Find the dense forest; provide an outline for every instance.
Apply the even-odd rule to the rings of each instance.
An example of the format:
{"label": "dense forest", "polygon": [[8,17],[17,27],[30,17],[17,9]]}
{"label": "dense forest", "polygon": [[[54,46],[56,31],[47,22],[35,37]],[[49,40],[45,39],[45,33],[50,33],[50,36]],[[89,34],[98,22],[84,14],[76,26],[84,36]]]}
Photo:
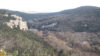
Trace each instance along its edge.
{"label": "dense forest", "polygon": [[[62,50],[58,50],[54,49],[47,43],[43,40],[44,39],[33,33],[34,32],[20,30],[17,26],[17,29],[16,27],[12,29],[5,24],[3,23],[6,22],[12,19],[14,19],[12,20],[16,19],[10,16],[11,14],[12,13],[8,13],[8,12],[4,10],[0,10],[0,49],[4,51],[6,53],[2,55],[5,56],[57,56],[55,55],[60,56],[64,55],[63,56],[70,55],[65,53],[66,52],[68,51],[65,51],[63,52]],[[8,16],[3,16],[6,14],[8,14]]]}
{"label": "dense forest", "polygon": [[[16,11],[12,11],[3,9],[0,10],[0,54],[2,49],[2,51],[4,56],[99,56],[100,54],[100,20],[100,8],[91,6],[83,6],[78,8],[67,10],[62,11],[53,13],[45,13],[29,14],[21,12]],[[29,30],[24,31],[19,29],[19,27],[14,27],[13,29],[9,27],[4,23],[7,22],[12,19],[14,20],[15,18],[10,16],[13,14],[14,14],[22,17],[24,21],[25,19],[28,23]],[[9,16],[3,16],[7,14]]]}

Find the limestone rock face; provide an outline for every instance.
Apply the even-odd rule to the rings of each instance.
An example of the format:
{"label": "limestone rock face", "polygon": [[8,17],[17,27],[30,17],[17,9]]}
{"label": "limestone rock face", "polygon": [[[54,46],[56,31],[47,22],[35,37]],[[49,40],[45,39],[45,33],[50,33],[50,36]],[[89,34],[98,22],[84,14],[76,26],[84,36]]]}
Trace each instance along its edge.
{"label": "limestone rock face", "polygon": [[28,30],[27,22],[22,20],[22,17],[16,15],[12,15],[10,16],[15,18],[15,20],[10,20],[9,22],[5,22],[7,25],[8,26],[11,28],[18,27],[21,29],[19,30]]}

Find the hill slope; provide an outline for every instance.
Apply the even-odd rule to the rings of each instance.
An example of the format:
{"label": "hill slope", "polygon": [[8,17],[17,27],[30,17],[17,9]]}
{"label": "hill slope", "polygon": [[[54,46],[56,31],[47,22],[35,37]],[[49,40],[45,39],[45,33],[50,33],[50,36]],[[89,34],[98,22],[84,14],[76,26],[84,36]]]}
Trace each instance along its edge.
{"label": "hill slope", "polygon": [[[60,49],[61,48],[66,47],[66,45],[71,48],[72,48],[73,51],[72,52],[71,54],[74,56],[76,55],[77,56],[99,56],[100,54],[99,55],[100,49],[99,50],[100,44],[100,8],[96,7],[88,6],[83,6],[85,7],[74,8],[76,9],[67,10],[59,12],[59,14],[55,15],[52,16],[47,19],[43,18],[45,19],[33,20],[34,21],[30,20],[28,21],[29,23],[30,28],[32,27],[43,31],[44,36],[46,35],[47,42],[52,45],[55,46],[57,46],[56,48]],[[54,40],[56,39],[61,39],[59,40]],[[65,42],[64,43],[64,44],[61,43]],[[74,52],[75,50],[75,53],[72,53]],[[46,29],[46,34],[45,32]],[[54,44],[55,42],[55,45]],[[60,45],[61,44],[63,45]]]}
{"label": "hill slope", "polygon": [[[31,26],[41,29],[39,28],[44,29],[46,29],[60,31],[71,31],[84,32],[84,31],[89,32],[95,32],[100,31],[100,24],[99,26],[100,22],[100,8],[96,7],[88,6],[83,6],[85,7],[74,8],[76,9],[67,10],[59,12],[59,14],[52,16],[47,19],[42,19],[35,21],[33,19],[33,23],[30,19],[30,21],[28,21],[30,26]],[[47,26],[54,24],[52,23],[56,23],[57,24],[53,27],[54,26],[50,27]]]}
{"label": "hill slope", "polygon": [[[32,55],[37,56],[45,56],[46,54],[52,56],[53,56],[52,54],[56,55],[55,56],[86,56],[99,56],[100,48],[100,17],[100,8],[96,7],[88,6],[83,6],[85,7],[81,7],[69,10],[66,10],[59,12],[52,14],[54,13],[50,13],[53,15],[48,14],[44,14],[42,17],[38,14],[39,15],[35,14],[31,16],[34,18],[30,18],[28,21],[27,19],[29,28],[35,28],[41,31],[39,31],[38,35],[44,35],[40,37],[43,37],[41,38],[31,32],[25,32],[18,30],[18,28],[13,29],[13,30],[4,25],[3,26],[3,28],[1,27],[1,31],[2,33],[1,37],[8,40],[9,39],[12,41],[6,41],[9,43],[9,42],[12,43],[10,47],[11,47],[11,48],[5,49],[9,52],[12,51],[12,46],[14,51],[18,50],[21,53],[18,55],[23,55],[23,52],[25,55],[23,56],[28,55],[24,53],[26,53],[30,54],[32,56]],[[54,49],[53,49],[47,44],[48,43],[52,46],[56,48]],[[7,17],[6,22],[9,19],[14,19],[12,18]],[[1,18],[2,23],[6,20],[2,20],[6,18]],[[24,12],[24,14],[21,11],[22,15],[26,14]],[[24,20],[27,17],[27,13],[24,19]],[[30,50],[32,47],[32,52],[30,52]],[[69,51],[66,49],[73,49]],[[15,44],[14,46],[12,42],[14,42]],[[2,42],[4,40],[1,40],[1,44]],[[19,15],[21,14],[18,11]],[[7,36],[9,36],[9,38],[6,37]],[[5,41],[2,43],[7,42]],[[39,34],[39,33],[42,33],[42,34]],[[14,37],[14,39],[11,38]],[[4,45],[5,44],[1,45],[4,46]],[[58,50],[61,49],[60,51]],[[43,54],[46,53],[45,55]],[[34,19],[35,17],[35,21]],[[5,36],[6,38],[4,38]],[[7,47],[9,47],[8,45]],[[15,13],[16,15],[16,12]],[[6,35],[3,35],[4,34]],[[32,54],[33,53],[35,54]]]}
{"label": "hill slope", "polygon": [[[47,55],[51,56],[55,55],[53,54],[53,50],[47,43],[43,41],[43,39],[39,37],[35,34],[31,32],[27,31],[24,31],[20,30],[17,28],[12,29],[6,26],[4,23],[5,22],[9,21],[10,19],[14,19],[14,18],[10,16],[12,14],[9,14],[8,12],[0,10],[0,49],[5,49],[5,50],[7,54],[7,56],[11,55],[12,56],[49,56]],[[3,15],[8,14],[9,16],[5,16]]]}
{"label": "hill slope", "polygon": [[[32,20],[36,19],[40,19],[47,18],[51,16],[59,14],[59,13],[54,12],[56,13],[32,13],[34,14],[30,13],[26,13],[17,11],[5,10],[7,11],[13,14],[15,14],[24,18],[24,20],[27,20],[34,19]],[[2,9],[4,10],[6,9]]]}

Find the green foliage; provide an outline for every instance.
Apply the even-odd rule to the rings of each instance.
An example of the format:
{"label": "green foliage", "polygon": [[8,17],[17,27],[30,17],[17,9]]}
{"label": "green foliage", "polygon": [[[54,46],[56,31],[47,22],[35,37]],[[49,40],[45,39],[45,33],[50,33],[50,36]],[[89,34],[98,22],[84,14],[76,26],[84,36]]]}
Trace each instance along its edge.
{"label": "green foliage", "polygon": [[[67,10],[59,12],[58,11],[59,15],[59,16],[55,14],[55,16],[50,17],[41,19],[41,17],[38,18],[38,20],[33,20],[35,19],[28,20],[28,23],[29,27],[33,28],[37,28],[41,30],[42,28],[44,31],[44,29],[49,30],[53,31],[51,30],[53,30],[66,32],[64,31],[69,31],[84,32],[96,32],[100,31],[100,24],[99,26],[100,22],[100,8],[91,6],[82,6],[84,7],[80,7],[75,9]],[[52,28],[48,27],[49,28],[45,28],[43,29],[41,26],[48,25],[48,23],[52,23],[53,22],[57,22],[57,26],[56,26]],[[86,27],[83,25],[87,24],[89,26]]]}
{"label": "green foliage", "polygon": [[13,56],[17,56],[18,54],[18,50],[17,50],[13,52]]}
{"label": "green foliage", "polygon": [[5,51],[3,47],[0,51],[0,56],[7,56]]}
{"label": "green foliage", "polygon": [[[53,56],[53,49],[44,41],[43,40],[41,37],[39,37],[35,34],[29,31],[23,31],[18,28],[16,28],[12,29],[8,27],[3,23],[9,21],[9,19],[13,19],[13,18],[9,16],[10,17],[4,17],[0,16],[0,46],[3,46],[4,47],[6,52],[7,52],[7,55],[20,56]],[[8,44],[5,44],[6,43]]]}
{"label": "green foliage", "polygon": [[100,28],[99,21],[94,21],[96,20],[92,21],[93,20],[89,21],[80,21],[75,24],[74,29],[75,31],[80,32],[85,32],[83,31],[90,32],[99,32],[100,30]]}
{"label": "green foliage", "polygon": [[[53,50],[49,47],[45,45],[43,40],[39,37],[33,33],[27,31],[25,32],[18,29],[11,29],[6,27],[6,29],[2,28],[4,29],[0,30],[0,34],[3,36],[0,36],[1,39],[5,39],[6,37],[7,41],[13,41],[14,43],[9,47],[13,47],[12,48],[8,48],[6,49],[8,53],[12,53],[12,55],[18,56],[16,55],[21,56],[41,56],[39,55],[44,56],[50,55],[51,56],[53,52]],[[9,44],[11,44],[10,42]]]}
{"label": "green foliage", "polygon": [[62,50],[61,49],[58,53],[58,56],[70,56],[70,53],[66,51]]}

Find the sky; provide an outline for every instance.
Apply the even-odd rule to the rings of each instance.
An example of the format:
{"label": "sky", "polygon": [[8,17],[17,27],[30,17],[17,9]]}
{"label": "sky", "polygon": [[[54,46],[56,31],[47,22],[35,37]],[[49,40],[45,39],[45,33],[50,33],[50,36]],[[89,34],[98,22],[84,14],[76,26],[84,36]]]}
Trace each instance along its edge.
{"label": "sky", "polygon": [[6,9],[19,11],[31,13],[44,12],[57,12],[63,10],[75,8],[82,6],[95,6],[100,7],[100,0],[0,0],[0,9]]}

